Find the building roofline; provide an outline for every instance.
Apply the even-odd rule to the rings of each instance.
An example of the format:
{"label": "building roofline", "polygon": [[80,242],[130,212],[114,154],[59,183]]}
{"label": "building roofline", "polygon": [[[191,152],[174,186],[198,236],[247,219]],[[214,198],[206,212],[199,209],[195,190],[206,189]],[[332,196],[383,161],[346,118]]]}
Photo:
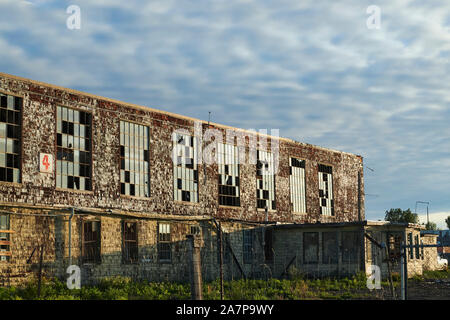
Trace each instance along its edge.
{"label": "building roofline", "polygon": [[[200,122],[203,124],[208,124],[208,121],[186,116],[141,105],[130,103],[115,99],[105,97],[81,91],[47,83],[1,72],[0,71],[0,76],[14,80],[17,80],[31,83],[36,85],[45,86],[53,89],[60,90],[70,93],[84,96],[117,104],[134,109],[139,110],[167,115],[172,117],[195,122]],[[244,129],[217,123],[211,122],[209,124],[216,127],[226,129],[232,129],[268,137],[272,139],[276,139],[287,142],[299,144],[305,146],[309,146],[323,150],[359,157],[362,163],[363,156],[343,151],[327,148],[307,143],[297,141],[289,138],[273,136]]]}
{"label": "building roofline", "polygon": [[287,228],[287,229],[296,228],[313,228],[317,227],[321,228],[323,227],[325,228],[355,226],[386,226],[403,227],[420,229],[424,229],[425,227],[421,225],[417,224],[409,223],[391,222],[387,221],[375,221],[365,220],[363,221],[337,222],[325,223],[293,223],[279,224],[273,227],[282,229]]}

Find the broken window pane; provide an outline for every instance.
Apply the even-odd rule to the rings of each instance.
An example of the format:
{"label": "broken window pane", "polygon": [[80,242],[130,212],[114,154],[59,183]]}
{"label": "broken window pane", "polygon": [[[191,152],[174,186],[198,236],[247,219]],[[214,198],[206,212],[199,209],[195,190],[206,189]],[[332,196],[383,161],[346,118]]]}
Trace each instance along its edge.
{"label": "broken window pane", "polygon": [[275,177],[274,172],[273,153],[257,150],[257,165],[256,163],[257,174],[256,179],[257,177],[257,208],[267,209],[272,210],[276,210],[275,191]]}
{"label": "broken window pane", "polygon": [[21,138],[21,120],[22,98],[4,94],[0,94],[1,103],[0,106],[0,168],[2,169],[0,172],[0,181],[17,182],[17,183],[21,182],[20,174],[21,158],[21,152],[20,148]]}
{"label": "broken window pane", "polygon": [[[62,133],[57,135],[57,182],[61,180],[61,183],[57,183],[57,187],[66,188],[77,190],[91,190],[91,182],[81,177],[91,177],[91,148],[86,137],[90,136],[91,122],[86,123],[86,119],[91,119],[90,115],[84,111],[80,111],[58,106],[57,109],[57,127],[61,129]],[[87,126],[81,125],[81,119],[82,119]]]}
{"label": "broken window pane", "polygon": [[240,197],[239,174],[238,148],[236,146],[219,143],[217,144],[218,164],[219,203],[220,205],[235,206],[240,206]]}
{"label": "broken window pane", "polygon": [[198,171],[196,157],[195,153],[197,152],[196,139],[191,136],[178,133],[173,135],[174,157],[178,160],[174,164],[174,178],[173,182],[174,194],[174,200],[190,202],[198,202]]}
{"label": "broken window pane", "polygon": [[334,209],[333,188],[332,171],[332,167],[330,166],[319,164],[318,167],[319,175],[318,173],[319,181],[319,213],[325,215],[334,216]]}
{"label": "broken window pane", "polygon": [[149,157],[144,158],[139,156],[139,154],[144,154],[144,152],[148,152],[149,146],[137,143],[131,143],[137,140],[142,140],[149,141],[149,127],[124,121],[120,121],[120,134],[121,138],[120,147],[121,170],[124,172],[121,176],[120,180],[121,184],[121,194],[133,196],[146,197],[150,197],[149,172]]}

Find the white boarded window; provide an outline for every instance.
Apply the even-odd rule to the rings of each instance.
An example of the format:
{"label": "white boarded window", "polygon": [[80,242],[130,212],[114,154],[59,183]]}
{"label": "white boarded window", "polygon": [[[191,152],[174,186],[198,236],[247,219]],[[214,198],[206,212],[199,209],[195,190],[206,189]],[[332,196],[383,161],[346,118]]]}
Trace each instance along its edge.
{"label": "white boarded window", "polygon": [[334,216],[334,208],[333,191],[332,184],[333,186],[332,175],[332,167],[330,166],[320,164],[318,165],[319,185],[319,202],[320,214]]}
{"label": "white boarded window", "polygon": [[146,126],[124,121],[120,121],[120,153],[121,167],[120,174],[121,194],[126,195],[142,197],[150,197],[149,168],[149,128]]}
{"label": "white boarded window", "polygon": [[197,150],[197,139],[193,136],[177,133],[173,133],[173,142],[175,154],[174,157],[174,200],[190,202],[198,202],[198,179],[197,158],[196,154]]}
{"label": "white boarded window", "polygon": [[239,172],[238,149],[237,147],[229,144],[218,143],[218,169],[219,173],[218,177],[219,191],[219,205],[240,206]]}
{"label": "white boarded window", "polygon": [[296,213],[306,213],[306,208],[305,185],[305,160],[301,160],[294,158],[290,158],[290,195],[292,211]]}
{"label": "white boarded window", "polygon": [[275,193],[275,182],[273,153],[257,150],[257,208],[265,209],[266,207],[270,210],[276,210]]}

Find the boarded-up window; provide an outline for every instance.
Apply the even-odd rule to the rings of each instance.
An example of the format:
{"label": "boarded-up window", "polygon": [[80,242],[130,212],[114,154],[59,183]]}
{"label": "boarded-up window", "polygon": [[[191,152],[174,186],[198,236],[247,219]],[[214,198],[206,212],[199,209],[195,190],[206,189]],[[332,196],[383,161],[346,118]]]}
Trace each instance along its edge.
{"label": "boarded-up window", "polygon": [[173,138],[174,152],[173,156],[174,166],[174,178],[173,182],[174,186],[174,200],[179,201],[194,202],[198,202],[198,180],[197,157],[196,153],[197,151],[197,140],[195,137],[178,133],[174,133]]}
{"label": "boarded-up window", "polygon": [[290,158],[290,195],[292,211],[295,213],[306,213],[305,181],[305,160],[301,160],[294,158]]}
{"label": "boarded-up window", "polygon": [[135,222],[122,221],[123,247],[122,253],[122,257],[123,263],[134,263],[138,262],[138,248],[137,227],[137,223]]}
{"label": "boarded-up window", "polygon": [[338,261],[338,243],[337,232],[323,232],[322,235],[323,256],[322,259],[324,264],[336,264]]}
{"label": "boarded-up window", "polygon": [[133,123],[122,121],[120,121],[120,159],[121,163],[120,170],[120,174],[121,194],[126,195],[142,197],[150,197],[149,168],[149,127]]}
{"label": "boarded-up window", "polygon": [[236,146],[220,143],[218,143],[218,167],[219,175],[218,173],[219,195],[219,205],[236,206],[240,206],[240,192],[238,148]]}
{"label": "boarded-up window", "polygon": [[83,221],[82,226],[83,230],[82,241],[82,259],[83,263],[101,263],[101,239],[100,232],[101,226],[100,221]]}
{"label": "boarded-up window", "polygon": [[257,188],[257,208],[267,209],[272,210],[276,210],[275,191],[275,185],[274,164],[273,153],[257,150],[257,162],[256,166],[257,172],[256,176]]}
{"label": "boarded-up window", "polygon": [[330,166],[319,164],[318,166],[319,174],[318,172],[319,186],[319,212],[324,215],[334,216],[334,209],[333,188],[333,184],[332,167]]}
{"label": "boarded-up window", "polygon": [[159,223],[158,228],[158,258],[160,262],[170,262],[171,260],[171,235],[170,224],[166,223]]}
{"label": "boarded-up window", "polygon": [[21,168],[21,117],[22,103],[23,99],[19,97],[15,97],[10,95],[0,94],[0,174],[0,181],[15,182],[17,183],[21,182],[20,172]]}
{"label": "boarded-up window", "polygon": [[342,263],[359,263],[360,258],[361,246],[361,233],[357,231],[347,231],[342,233]]}
{"label": "boarded-up window", "polygon": [[245,264],[251,264],[253,259],[253,230],[244,230],[243,233],[243,260]]}
{"label": "boarded-up window", "polygon": [[92,123],[92,118],[90,113],[59,106],[57,108],[57,151],[56,186],[60,188],[80,190],[92,190],[91,179],[91,149],[92,141],[91,137]]}
{"label": "boarded-up window", "polygon": [[10,248],[10,215],[5,214],[1,214],[0,217],[0,261],[9,261],[11,255]]}
{"label": "boarded-up window", "polygon": [[305,264],[314,264],[318,263],[319,257],[319,233],[317,232],[304,232],[303,235],[303,260]]}
{"label": "boarded-up window", "polygon": [[264,235],[264,243],[265,261],[268,262],[273,262],[274,257],[273,244],[273,230],[271,229],[266,229]]}

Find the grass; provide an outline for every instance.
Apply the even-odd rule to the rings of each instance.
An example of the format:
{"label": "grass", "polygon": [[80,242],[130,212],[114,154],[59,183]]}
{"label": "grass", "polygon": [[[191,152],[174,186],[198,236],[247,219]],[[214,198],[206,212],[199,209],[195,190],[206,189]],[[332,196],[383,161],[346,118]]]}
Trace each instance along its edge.
{"label": "grass", "polygon": [[[389,292],[389,282],[385,280],[381,283],[383,290],[367,290],[367,278],[363,272],[352,277],[337,279],[330,278],[320,279],[306,279],[300,274],[291,275],[289,279],[248,280],[244,279],[224,282],[225,298],[235,300],[289,300],[312,299],[378,299],[383,296],[382,291]],[[159,283],[145,282],[134,282],[124,277],[103,278],[96,286],[84,286],[80,289],[69,290],[66,284],[56,279],[43,279],[40,299],[49,300],[169,300],[190,299],[190,283],[163,282]],[[28,300],[37,299],[37,282],[33,281],[21,287],[0,288],[0,300]],[[203,284],[203,298],[207,300],[215,300],[220,299],[220,284],[218,280]],[[416,276],[412,280],[423,281],[427,279],[439,279],[450,278],[450,269],[435,271],[425,271],[423,276]],[[399,286],[399,277],[394,274],[393,279],[395,288]]]}
{"label": "grass", "polygon": [[[362,299],[370,297],[370,292],[366,287],[366,278],[364,274],[360,274],[353,277],[341,279],[317,279],[313,280],[305,279],[300,276],[290,279],[247,280],[243,279],[224,282],[225,299],[238,300],[288,300],[311,299]],[[143,299],[154,300],[167,299],[171,300],[190,299],[190,285],[185,283],[164,282],[160,283],[142,282],[132,282],[129,278],[119,277],[105,278],[95,286],[85,286],[80,289],[69,290],[64,283],[56,279],[48,279],[43,281],[40,299],[47,300],[139,300]],[[37,299],[37,284],[35,280],[22,287],[0,288],[0,300],[26,300]],[[203,298],[209,300],[220,299],[220,284],[217,280],[203,285]]]}

